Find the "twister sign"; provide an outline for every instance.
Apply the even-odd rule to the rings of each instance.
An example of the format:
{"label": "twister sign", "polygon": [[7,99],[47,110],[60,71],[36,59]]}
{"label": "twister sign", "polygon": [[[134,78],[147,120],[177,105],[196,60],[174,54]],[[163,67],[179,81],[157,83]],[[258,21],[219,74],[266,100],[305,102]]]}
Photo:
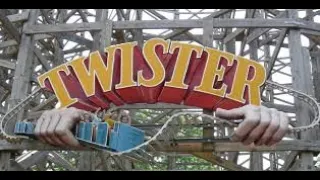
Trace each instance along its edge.
{"label": "twister sign", "polygon": [[264,67],[255,61],[211,48],[156,38],[147,40],[141,48],[137,45],[137,42],[131,42],[109,46],[105,49],[105,53],[93,52],[87,58],[81,57],[56,67],[38,77],[39,82],[41,87],[53,92],[56,96],[62,107],[74,107],[90,111],[95,111],[99,109],[108,109],[112,103],[117,106],[128,104],[143,103],[153,104],[154,103],[167,103],[199,107],[205,109],[214,110],[218,107],[226,109],[230,109],[248,104],[260,105],[260,86],[264,83],[266,75]]}

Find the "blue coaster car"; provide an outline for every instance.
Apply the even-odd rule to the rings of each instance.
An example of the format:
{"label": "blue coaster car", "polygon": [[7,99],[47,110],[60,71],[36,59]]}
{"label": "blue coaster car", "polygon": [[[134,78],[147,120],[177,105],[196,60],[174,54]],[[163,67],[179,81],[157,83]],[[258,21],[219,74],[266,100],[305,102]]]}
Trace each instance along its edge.
{"label": "blue coaster car", "polygon": [[15,125],[14,132],[15,134],[20,135],[26,135],[32,137],[34,137],[34,131],[35,125],[30,122],[17,122]]}
{"label": "blue coaster car", "polygon": [[76,130],[75,136],[80,142],[84,142],[92,145],[97,146],[108,149],[110,149],[108,145],[109,127],[107,123],[101,122],[98,123],[94,122],[95,123],[89,122],[81,122],[77,125]]}
{"label": "blue coaster car", "polygon": [[[87,144],[92,146],[110,150],[112,151],[119,152],[127,150],[135,147],[143,143],[144,143],[144,132],[139,129],[123,123],[115,122],[114,124],[114,128],[111,130],[107,122],[81,122],[76,125],[75,134],[76,140],[77,138],[81,144]],[[34,125],[30,122],[17,122],[15,126],[14,133],[18,135],[23,135],[35,138],[34,137]]]}
{"label": "blue coaster car", "polygon": [[112,131],[111,129],[110,141],[109,145],[111,149],[117,152],[125,151],[129,149],[133,148],[143,143],[144,143],[144,132],[141,130],[137,128],[131,126],[127,124],[117,122],[117,124],[116,122]]}
{"label": "blue coaster car", "polygon": [[110,129],[107,123],[86,122],[82,122],[77,125],[76,131],[76,138],[80,141],[91,144],[92,145],[97,146],[114,151],[118,152],[127,150],[136,147],[144,142],[144,132],[136,128],[126,124],[122,123],[115,122],[114,127],[111,131],[107,131]]}

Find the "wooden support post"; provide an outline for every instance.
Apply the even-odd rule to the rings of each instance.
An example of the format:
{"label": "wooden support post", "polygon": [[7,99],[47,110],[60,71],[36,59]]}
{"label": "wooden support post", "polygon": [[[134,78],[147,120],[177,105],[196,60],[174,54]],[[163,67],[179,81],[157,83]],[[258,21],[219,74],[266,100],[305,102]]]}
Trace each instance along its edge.
{"label": "wooden support post", "polygon": [[[253,152],[251,153],[250,164],[250,169],[255,171],[259,171],[263,170],[263,166],[262,153],[258,152]],[[250,58],[257,61],[258,59],[258,43],[256,39],[249,44],[250,52]]]}
{"label": "wooden support post", "polygon": [[[208,47],[212,47],[213,45],[213,22],[210,20],[205,20],[207,21],[203,21],[203,45]],[[204,127],[203,130],[203,138],[212,138],[214,135],[214,127]],[[204,110],[203,109],[203,113],[206,114],[212,115],[213,113],[212,111]],[[211,122],[211,120],[204,118],[203,121],[204,123],[209,122]],[[206,146],[209,144],[205,143],[204,142],[204,146]]]}
{"label": "wooden support post", "polygon": [[[30,93],[30,81],[32,73],[33,56],[34,56],[33,50],[34,46],[34,42],[31,35],[22,34],[17,61],[14,77],[15,80],[13,81],[11,97],[10,107],[14,106],[16,103],[25,97]],[[34,9],[30,10],[30,18],[24,26],[25,27],[29,25],[35,24],[38,15],[38,11],[37,9]],[[18,119],[21,119],[23,113],[22,111],[19,115]],[[10,126],[14,127],[13,126],[16,122],[12,122]]]}
{"label": "wooden support post", "polygon": [[312,70],[312,74],[314,87],[315,97],[318,100],[316,101],[320,101],[320,85],[319,87],[320,81],[320,58],[318,55],[317,57],[313,57],[311,58]]}
{"label": "wooden support post", "polygon": [[168,156],[168,168],[166,169],[170,170],[174,170],[176,167],[176,156],[172,155],[174,156]]}
{"label": "wooden support post", "polygon": [[8,32],[9,36],[15,40],[16,42],[20,43],[20,35],[18,31],[15,26],[11,23],[8,17],[6,16],[5,9],[1,9],[3,10],[0,10],[0,18],[1,26],[5,28],[4,29]]}
{"label": "wooden support post", "polygon": [[8,163],[10,160],[11,153],[7,151],[0,151],[0,171],[5,171],[9,170],[10,166],[10,164]]}
{"label": "wooden support post", "polygon": [[[54,57],[54,61],[53,61],[55,66],[59,65],[65,62],[64,58],[63,49],[63,41],[60,35],[58,36],[56,36],[56,41],[54,42],[54,46],[55,52],[54,50],[55,55]],[[58,10],[60,11],[59,15],[58,20],[59,23],[63,23],[63,21],[67,13],[67,10],[63,9]]]}
{"label": "wooden support post", "polygon": [[[313,83],[315,98],[318,100],[316,101],[320,101],[320,86],[317,85],[320,84],[320,57],[318,56],[312,56],[311,59],[312,71]],[[307,12],[307,19],[305,20],[314,21],[314,17],[312,17],[312,13],[313,14],[311,9],[308,9]],[[312,43],[310,43],[309,49],[312,51],[309,53],[318,52],[319,52],[319,48],[316,46],[312,48]]]}
{"label": "wooden support post", "polygon": [[[235,45],[236,41],[235,39],[231,39],[233,40],[229,40],[226,44],[225,42],[225,49],[227,52],[235,54],[236,52]],[[238,157],[239,152],[228,152],[228,159],[233,162],[236,163],[237,163]],[[231,135],[234,131],[234,129],[229,127],[228,128],[228,135]],[[226,28],[226,33],[227,35],[232,33],[232,29],[230,28]],[[228,15],[229,19],[231,17],[231,13],[229,14]]]}
{"label": "wooden support post", "polygon": [[9,171],[28,171],[24,168],[19,164],[15,161],[14,160],[10,160],[9,165],[10,163],[10,166],[8,170]]}
{"label": "wooden support post", "polygon": [[[143,31],[142,29],[138,29],[133,32],[135,33],[134,36],[135,41],[137,41],[140,48],[141,47],[143,46],[144,39],[143,38]],[[136,12],[136,20],[142,20],[142,11],[141,9],[137,9]]]}
{"label": "wooden support post", "polygon": [[[11,98],[9,104],[9,108],[13,106],[20,100],[24,98],[30,91],[30,81],[32,73],[32,67],[33,55],[33,51],[34,43],[33,45],[32,35],[22,34],[20,41],[19,51],[17,61],[17,63],[14,74],[14,79],[12,87]],[[0,169],[4,170],[8,170],[10,156],[9,152],[0,152]],[[28,21],[24,25],[24,29],[28,25],[32,25],[36,23],[37,18],[38,14],[38,9],[33,9],[29,11],[30,15]],[[7,128],[12,131],[16,121],[12,121],[12,122],[8,124]],[[21,111],[18,116],[17,120],[21,119],[23,115],[24,111]]]}
{"label": "wooden support post", "polygon": [[[310,60],[306,56],[306,54],[302,48],[301,41],[301,35],[300,30],[294,29],[290,29],[289,34],[289,47],[291,60],[292,70],[291,68],[293,79],[293,88],[295,89],[311,95],[313,90],[312,85],[311,79],[310,64]],[[311,119],[310,115],[310,111],[304,103],[297,99],[295,99],[295,106],[297,110],[296,116],[297,122],[298,120],[298,125],[305,125],[310,124]],[[313,153],[303,152],[301,154],[301,162],[299,166],[299,170],[313,170]],[[298,11],[295,9],[290,9],[288,12],[289,18],[294,18],[294,19],[298,18]],[[303,132],[299,135],[301,139],[307,139],[311,141],[312,137],[310,132]]]}
{"label": "wooden support post", "polygon": [[41,171],[46,171],[47,158],[43,158],[43,159],[36,163],[36,165],[40,172]]}
{"label": "wooden support post", "polygon": [[94,162],[92,158],[93,158],[93,152],[91,151],[84,151],[86,152],[82,152],[80,153],[78,169],[80,171],[90,171],[95,170],[92,168],[94,168],[93,166]]}

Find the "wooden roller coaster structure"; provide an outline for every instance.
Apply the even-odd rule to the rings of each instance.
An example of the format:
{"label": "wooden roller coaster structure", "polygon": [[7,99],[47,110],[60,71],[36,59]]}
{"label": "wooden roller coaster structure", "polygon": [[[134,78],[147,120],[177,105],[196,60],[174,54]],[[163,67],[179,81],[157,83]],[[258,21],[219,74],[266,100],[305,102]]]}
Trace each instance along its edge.
{"label": "wooden roller coaster structure", "polygon": [[[112,9],[90,10],[74,9],[70,10],[60,9],[45,9],[23,10],[8,9],[0,11],[0,37],[0,86],[1,112],[0,170],[10,169],[8,163],[12,154],[7,151],[26,150],[62,150],[44,145],[30,138],[32,127],[28,122],[34,122],[45,109],[53,108],[57,98],[47,89],[40,88],[36,77],[71,60],[76,56],[83,56],[83,51],[96,52],[104,52],[105,47],[117,44],[136,41],[141,48],[144,41],[154,38],[172,39],[172,41],[186,41],[245,57],[264,63],[266,71],[266,82],[262,85],[261,98],[264,105],[290,113],[292,127],[287,137],[295,140],[285,140],[275,147],[245,147],[238,144],[229,142],[229,135],[239,123],[226,121],[215,117],[212,109],[207,110],[203,107],[161,102],[153,103],[138,102],[132,104],[114,105],[110,104],[109,111],[127,109],[133,114],[145,113],[143,109],[158,111],[165,109],[158,117],[149,115],[152,124],[148,124],[146,119],[141,120],[142,124],[135,123],[129,128],[144,132],[144,140],[122,150],[108,149],[96,145],[92,140],[105,143],[105,139],[86,135],[87,140],[77,132],[78,138],[89,147],[115,157],[125,156],[130,159],[139,159],[149,163],[155,163],[153,154],[166,155],[172,169],[175,155],[189,153],[224,168],[234,170],[247,170],[237,157],[244,156],[249,151],[250,170],[265,170],[264,160],[270,161],[269,170],[306,170],[315,169],[314,157],[320,152],[320,143],[316,140],[319,123],[319,108],[320,90],[318,86],[320,77],[319,69],[319,25],[316,20],[320,13],[316,9],[304,10],[251,9],[243,10],[231,9],[209,10],[178,10],[148,9],[134,10]],[[196,135],[182,139],[177,137],[178,130],[184,130],[190,127],[202,127],[203,137]],[[66,49],[66,44],[71,41],[77,44],[74,48]],[[301,45],[301,35],[308,39],[308,45]],[[90,162],[87,155],[82,157],[82,163]],[[96,114],[98,119],[103,119],[104,112]],[[294,99],[294,103],[287,101],[284,96]],[[293,79],[281,80],[282,75]],[[67,162],[60,164],[71,169]],[[234,18],[243,12],[243,18]],[[241,42],[240,49],[235,46],[237,42]],[[201,29],[202,33],[195,33],[195,29]],[[265,152],[270,157],[263,156],[261,152]],[[159,119],[164,121],[155,125]],[[101,122],[102,126],[109,125]],[[99,124],[92,123],[98,128]],[[92,40],[87,38],[91,34]],[[146,17],[154,20],[145,20]],[[87,167],[82,169],[93,169]]]}

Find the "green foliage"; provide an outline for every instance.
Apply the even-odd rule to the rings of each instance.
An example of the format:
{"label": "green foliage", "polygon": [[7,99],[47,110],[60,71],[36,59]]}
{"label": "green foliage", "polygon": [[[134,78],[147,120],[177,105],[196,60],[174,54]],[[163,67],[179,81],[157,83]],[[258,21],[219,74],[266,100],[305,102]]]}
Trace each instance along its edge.
{"label": "green foliage", "polygon": [[150,171],[162,171],[167,170],[167,165],[163,164],[158,164],[154,165],[143,163],[134,163],[135,169]]}
{"label": "green foliage", "polygon": [[[215,171],[219,170],[217,167],[206,161],[202,159],[189,155],[191,156],[184,156],[176,157],[175,164],[176,162],[175,167],[173,170],[189,170],[193,171],[202,170],[211,171]],[[157,160],[157,163],[150,165],[152,164],[140,163],[136,163],[134,164],[136,169],[142,170],[153,171],[163,171],[168,170],[168,161],[167,157],[162,157]]]}
{"label": "green foliage", "polygon": [[[176,160],[177,165],[176,168],[178,170],[218,170],[216,166],[214,166],[210,163],[202,159],[192,156],[188,156],[184,157],[178,157]],[[178,165],[180,164],[184,164],[182,165]],[[186,164],[190,164],[191,165],[188,165]]]}

